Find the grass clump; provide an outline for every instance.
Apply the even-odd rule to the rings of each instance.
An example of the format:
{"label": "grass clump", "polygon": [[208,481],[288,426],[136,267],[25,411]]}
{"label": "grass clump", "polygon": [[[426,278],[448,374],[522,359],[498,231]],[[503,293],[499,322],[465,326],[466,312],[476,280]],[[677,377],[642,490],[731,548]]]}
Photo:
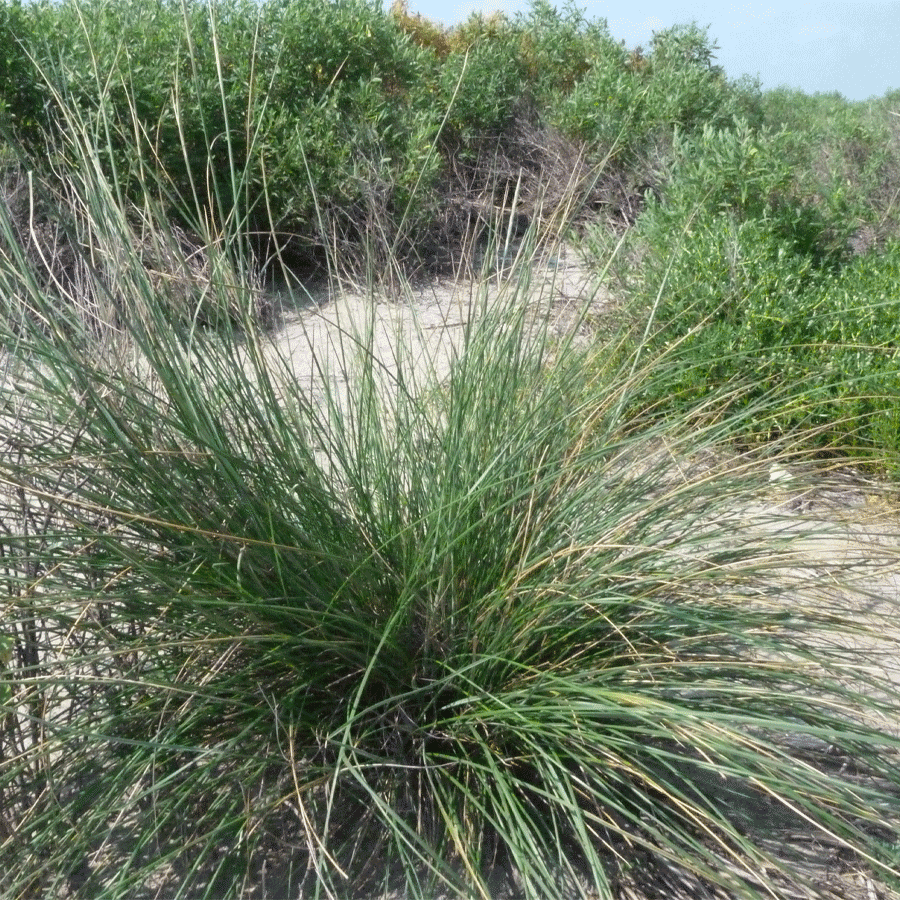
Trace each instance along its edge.
{"label": "grass clump", "polygon": [[[310,391],[250,316],[217,331],[174,327],[170,307],[143,272],[123,216],[85,201],[81,207],[120,229],[123,328],[103,341],[81,319],[59,324],[55,300],[7,239],[2,266],[5,440],[0,465],[5,638],[12,643],[0,740],[0,884],[6,896],[365,896],[400,888],[410,896],[634,896],[822,896],[830,888],[801,850],[812,839],[883,885],[897,882],[897,695],[886,674],[861,669],[846,642],[883,636],[897,609],[860,621],[851,604],[859,590],[851,565],[797,566],[805,531],[755,512],[771,471],[767,462],[727,454],[727,440],[765,404],[717,420],[715,403],[645,431],[625,426],[630,397],[658,376],[657,364],[598,367],[591,351],[551,341],[547,327],[531,318],[530,243],[500,297],[476,296],[463,343],[446,378],[415,367],[399,348],[386,366],[365,330],[345,343],[346,396],[322,382]],[[74,189],[115,204],[99,169],[91,168]],[[220,266],[203,290],[231,298],[241,279]]]}
{"label": "grass clump", "polygon": [[[678,355],[659,350],[652,328],[639,344],[587,346],[550,330],[534,266],[559,234],[536,212],[524,236],[501,209],[489,237],[518,252],[495,291],[476,287],[449,370],[417,361],[415,328],[381,353],[374,323],[344,333],[335,369],[319,355],[300,379],[286,350],[259,326],[256,268],[246,241],[256,203],[303,202],[322,226],[350,197],[316,195],[319,175],[427,194],[442,140],[462,143],[476,176],[487,151],[474,137],[480,127],[499,128],[504,79],[465,84],[465,71],[486,72],[491,41],[561,69],[541,85],[550,94],[588,79],[595,29],[537,3],[528,41],[505,20],[472,21],[444,45],[424,24],[349,1],[316,19],[317,3],[244,6],[156,5],[163,26],[133,37],[162,45],[179,91],[139,93],[137,55],[120,54],[114,9],[94,21],[74,4],[39,10],[43,23],[68,22],[88,68],[75,73],[66,52],[44,57],[43,85],[64,128],[44,134],[51,166],[11,168],[0,216],[0,586],[0,894],[13,897],[373,897],[396,891],[424,900],[440,897],[844,897],[857,874],[878,890],[900,888],[900,699],[891,673],[898,605],[872,568],[896,563],[887,549],[838,562],[816,549],[829,535],[775,506],[769,479],[799,461],[801,438],[742,455],[733,441],[804,398],[794,388],[701,390],[657,416],[631,416],[684,375]],[[703,183],[711,203],[697,219],[708,236],[730,227],[758,247],[793,247],[792,283],[810,289],[830,263],[826,249],[814,266],[798,249],[814,216],[794,226],[741,141],[719,129],[694,135],[736,161],[723,188],[685,163],[682,184]],[[686,58],[702,91],[683,110],[703,110],[715,74],[703,33],[687,29],[654,43],[655,67]],[[333,139],[348,110],[384,114],[352,137],[373,152],[353,171]],[[281,147],[276,122],[308,177],[295,197],[265,161]],[[364,251],[399,269],[397,234],[377,214]],[[423,123],[410,157],[377,154],[409,134],[392,126],[394,111]],[[268,64],[318,33],[305,69],[280,74]],[[505,167],[492,182],[515,199],[530,195],[510,158],[496,153]],[[421,98],[458,74],[437,126]],[[390,38],[378,79],[365,66],[369,34]],[[302,109],[286,110],[281,76],[310,89]],[[402,58],[427,74],[413,85],[387,64]],[[474,42],[444,70],[432,66],[468,35]],[[673,263],[672,303],[686,304],[685,282]],[[648,61],[635,53],[621,64],[646,74]],[[196,238],[170,224],[173,204]],[[268,209],[264,241],[280,242]],[[666,212],[648,199],[648,224]],[[338,155],[317,171],[318,149]]]}

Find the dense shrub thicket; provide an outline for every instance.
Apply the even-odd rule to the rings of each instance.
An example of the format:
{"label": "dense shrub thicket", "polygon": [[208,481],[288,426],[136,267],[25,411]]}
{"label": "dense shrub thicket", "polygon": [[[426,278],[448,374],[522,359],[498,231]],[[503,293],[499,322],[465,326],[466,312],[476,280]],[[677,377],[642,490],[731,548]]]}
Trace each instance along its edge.
{"label": "dense shrub thicket", "polygon": [[706,122],[726,123],[753,88],[731,84],[713,61],[715,49],[705,31],[692,25],[658,33],[647,53],[627,51],[611,37],[604,20],[587,20],[572,4],[559,11],[543,0],[516,18],[475,16],[451,30],[410,15],[402,4],[387,12],[366,0],[225,0],[218,2],[76,2],[3,5],[4,61],[9,77],[0,80],[0,109],[15,128],[41,123],[58,145],[66,128],[59,108],[73,109],[109,140],[110,157],[104,161],[127,195],[139,198],[161,175],[170,213],[189,220],[198,194],[219,221],[235,216],[241,230],[292,235],[295,247],[332,246],[335,234],[357,244],[376,224],[399,246],[423,239],[422,225],[435,227],[439,201],[487,188],[491,173],[472,164],[500,146],[528,171],[527,148],[517,147],[509,131],[517,118],[557,129],[573,140],[587,142],[596,160],[613,150],[620,159],[633,159],[678,126],[689,131]]}
{"label": "dense shrub thicket", "polygon": [[[694,134],[675,137],[659,197],[652,197],[626,240],[627,249],[615,266],[619,288],[636,323],[636,339],[673,358],[669,381],[656,379],[643,398],[642,409],[670,410],[673,405],[690,405],[730,384],[753,385],[740,402],[780,389],[794,392],[775,420],[760,421],[754,438],[765,440],[812,424],[818,431],[817,442],[826,448],[846,448],[896,469],[900,438],[896,411],[900,387],[900,293],[897,280],[900,244],[890,223],[891,209],[884,208],[877,231],[869,224],[884,192],[863,193],[863,184],[875,188],[887,175],[889,152],[878,150],[879,166],[857,173],[857,185],[846,172],[812,171],[809,148],[790,130],[751,129],[745,120],[736,120],[730,128],[705,127]],[[587,242],[601,260],[608,251],[609,242],[598,229]],[[848,186],[844,191],[828,188],[832,179]]]}
{"label": "dense shrub thicket", "polygon": [[44,121],[42,113],[42,93],[39,76],[29,55],[29,50],[34,44],[33,24],[29,10],[23,7],[21,2],[5,2],[0,7],[0,122],[13,125],[19,134],[33,134],[38,126]]}

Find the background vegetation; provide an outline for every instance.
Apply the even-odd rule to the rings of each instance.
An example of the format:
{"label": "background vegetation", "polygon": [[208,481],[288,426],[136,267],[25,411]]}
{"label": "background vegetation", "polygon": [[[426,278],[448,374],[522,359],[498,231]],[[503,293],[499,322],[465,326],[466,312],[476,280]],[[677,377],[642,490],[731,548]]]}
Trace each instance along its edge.
{"label": "background vegetation", "polygon": [[1,101],[8,121],[22,131],[38,125],[35,141],[66,126],[60,107],[78,113],[109,142],[107,165],[128,197],[144,196],[153,175],[162,179],[166,212],[189,221],[197,195],[219,222],[235,215],[249,232],[289,235],[301,255],[332,245],[336,234],[348,245],[360,243],[376,222],[404,254],[425,258],[433,248],[422,242],[422,224],[435,228],[449,198],[465,206],[497,177],[483,153],[511,155],[514,166],[529,169],[528,147],[516,146],[515,125],[548,126],[591,146],[591,158],[602,159],[610,152],[631,162],[678,126],[689,131],[706,122],[727,123],[750,88],[732,85],[714,64],[711,41],[694,25],[658,34],[647,54],[629,53],[612,39],[603,21],[586,21],[573,5],[558,11],[543,1],[515,20],[474,17],[454,30],[441,29],[395,6],[389,13],[361,0],[252,3],[147,2],[97,3],[4,5],[5,67]]}
{"label": "background vegetation", "polygon": [[[760,515],[773,473],[788,468],[799,494],[829,485],[834,467],[864,465],[893,497],[900,445],[898,314],[900,124],[895,93],[860,105],[730,80],[716,64],[713,39],[693,23],[657,33],[647,48],[625,48],[575,7],[536,2],[521,16],[474,17],[453,29],[361,0],[3,2],[0,6],[0,586],[0,892],[6,897],[300,896],[525,896],[842,897],[859,878],[869,894],[900,889],[900,697],[886,669],[896,658],[897,598],[868,576],[896,566],[896,537],[883,533],[856,559],[797,566],[822,535],[814,522]],[[485,282],[473,288],[474,317],[449,375],[416,369],[399,352],[393,376],[375,363],[371,332],[346,336],[349,397],[305,392],[271,342],[274,286],[299,301],[311,271],[355,278],[371,296],[388,287],[403,301],[409,276],[473,269],[516,237],[517,259],[492,307]],[[586,345],[538,326],[525,314],[543,299],[529,275],[563,241],[578,246],[616,302]]]}
{"label": "background vegetation", "polygon": [[730,80],[715,62],[715,43],[694,23],[658,32],[647,48],[626,48],[612,38],[604,20],[588,20],[572,3],[556,8],[541,0],[516,17],[475,15],[452,30],[411,14],[399,1],[389,11],[363,0],[200,3],[4,2],[0,11],[0,115],[10,137],[50,179],[71,153],[68,135],[83,128],[98,138],[98,159],[123,202],[155,210],[191,235],[246,245],[264,271],[284,277],[336,264],[346,272],[394,281],[398,265],[406,274],[452,270],[516,197],[516,228],[579,193],[582,211],[579,233],[601,269],[624,228],[629,236],[612,269],[616,293],[639,321],[653,307],[653,349],[678,345],[681,375],[645,398],[645,409],[692,400],[729,379],[750,378],[764,391],[787,380],[806,383],[808,391],[765,428],[779,434],[801,422],[821,424],[821,444],[855,445],[861,454],[893,464],[899,443],[893,407],[897,338],[894,313],[900,171],[896,96],[852,104],[837,95],[807,96],[784,89],[763,92],[749,79]]}

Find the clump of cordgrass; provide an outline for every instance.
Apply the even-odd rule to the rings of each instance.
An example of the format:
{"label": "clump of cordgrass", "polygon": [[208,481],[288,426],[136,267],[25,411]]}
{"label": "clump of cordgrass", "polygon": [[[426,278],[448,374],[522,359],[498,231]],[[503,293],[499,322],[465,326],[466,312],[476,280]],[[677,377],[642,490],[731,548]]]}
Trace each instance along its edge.
{"label": "clump of cordgrass", "polygon": [[[189,317],[143,263],[130,205],[98,166],[90,132],[73,111],[66,156],[78,161],[54,193],[82,224],[76,252],[87,284],[62,308],[2,213],[0,525],[4,603],[0,746],[0,891],[9,896],[364,896],[399,889],[414,897],[566,896],[842,896],[802,852],[810,842],[881,885],[898,882],[897,694],[885,672],[861,667],[848,642],[864,640],[874,655],[897,614],[894,598],[860,621],[849,601],[874,598],[864,565],[816,563],[803,523],[759,511],[773,460],[736,456],[729,438],[773,413],[765,396],[742,406],[719,396],[644,429],[624,420],[632,397],[666,374],[667,361],[581,348],[534,315],[537,225],[526,235],[496,297],[482,288],[449,373],[420,364],[399,339],[392,359],[376,356],[374,328],[346,334],[337,374],[319,357],[313,387],[257,326],[238,220],[205,243],[222,251],[203,274],[184,266]],[[139,218],[154,241],[178,257],[178,240],[146,205]],[[117,319],[104,318],[79,297],[114,297]],[[504,254],[513,246],[510,223],[494,232]],[[216,329],[198,328],[200,309],[214,310]]]}
{"label": "clump of cordgrass", "polygon": [[[810,842],[881,883],[897,885],[898,698],[886,675],[861,668],[846,642],[881,633],[896,616],[896,605],[861,622],[847,601],[864,588],[851,565],[798,566],[809,537],[801,526],[756,513],[770,464],[725,453],[739,422],[696,413],[639,432],[621,421],[630,396],[665,363],[598,366],[593,352],[556,339],[530,313],[533,230],[499,296],[477,294],[461,349],[445,379],[398,350],[388,366],[375,357],[372,332],[346,336],[346,395],[323,376],[313,392],[251,321],[215,332],[172,327],[171,308],[134,264],[122,265],[122,278],[132,280],[125,327],[102,354],[84,322],[52,328],[55,299],[38,285],[20,255],[2,266],[5,324],[23,303],[36,314],[3,327],[5,441],[0,458],[4,627],[15,643],[4,677],[12,687],[2,720],[0,886],[8,896],[364,896],[400,888],[410,896],[596,896],[825,896],[830,888],[802,851]],[[233,296],[231,276],[210,282],[209,290]]]}

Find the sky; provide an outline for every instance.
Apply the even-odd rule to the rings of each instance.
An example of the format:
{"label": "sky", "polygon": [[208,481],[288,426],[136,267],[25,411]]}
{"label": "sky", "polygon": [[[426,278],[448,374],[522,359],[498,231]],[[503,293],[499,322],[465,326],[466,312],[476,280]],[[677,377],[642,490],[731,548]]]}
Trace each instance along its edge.
{"label": "sky", "polygon": [[[764,90],[786,85],[809,93],[838,91],[852,101],[882,95],[889,89],[900,89],[900,0],[881,2],[866,0],[811,2],[807,0],[757,0],[705,2],[655,2],[651,0],[576,0],[576,5],[590,19],[606,18],[612,36],[624,40],[629,48],[639,45],[646,47],[653,32],[672,25],[694,21],[702,27],[710,26],[709,35],[718,46],[716,60],[733,79],[745,74],[759,77]],[[464,20],[472,11],[513,13],[528,9],[528,0],[409,0],[409,10],[450,26]]]}

